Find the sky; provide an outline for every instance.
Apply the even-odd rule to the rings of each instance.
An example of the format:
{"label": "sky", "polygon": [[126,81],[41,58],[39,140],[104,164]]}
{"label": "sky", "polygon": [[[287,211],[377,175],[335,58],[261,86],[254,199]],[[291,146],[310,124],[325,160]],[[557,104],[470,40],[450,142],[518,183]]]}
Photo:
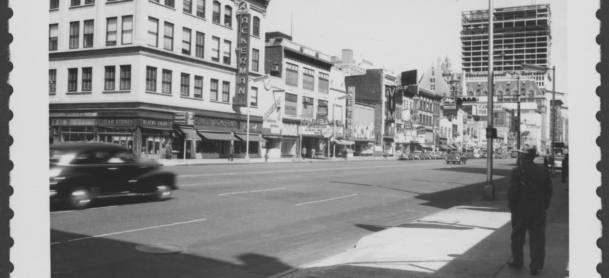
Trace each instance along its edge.
{"label": "sky", "polygon": [[[293,41],[332,56],[341,57],[341,49],[352,49],[357,60],[363,58],[373,63],[374,67],[392,69],[397,73],[405,70],[418,69],[419,75],[427,69],[440,58],[444,60],[447,56],[451,60],[453,71],[461,72],[461,45],[460,36],[462,11],[489,9],[489,0],[316,0],[272,0],[267,11],[266,32],[279,31],[293,36]],[[550,2],[552,42],[550,58],[552,65],[556,66],[556,91],[567,92],[567,0],[555,0]],[[494,0],[494,8],[538,4],[546,4],[551,1],[513,0]],[[289,23],[293,16],[293,25]]]}

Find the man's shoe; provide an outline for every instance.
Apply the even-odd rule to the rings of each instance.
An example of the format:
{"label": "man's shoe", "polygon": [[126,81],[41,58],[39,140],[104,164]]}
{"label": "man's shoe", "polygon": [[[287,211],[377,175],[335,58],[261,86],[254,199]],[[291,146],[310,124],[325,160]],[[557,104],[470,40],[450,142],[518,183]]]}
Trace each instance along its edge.
{"label": "man's shoe", "polygon": [[532,274],[530,275],[538,275],[541,273],[536,269],[531,269],[530,273]]}
{"label": "man's shoe", "polygon": [[511,261],[506,264],[511,268],[519,269],[523,267],[523,265],[521,264],[517,264]]}

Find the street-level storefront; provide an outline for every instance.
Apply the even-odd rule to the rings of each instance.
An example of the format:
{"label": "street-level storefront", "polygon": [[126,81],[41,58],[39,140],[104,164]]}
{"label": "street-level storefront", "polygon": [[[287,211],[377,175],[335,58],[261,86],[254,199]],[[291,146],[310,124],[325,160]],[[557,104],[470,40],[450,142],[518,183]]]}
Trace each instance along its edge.
{"label": "street-level storefront", "polygon": [[354,155],[357,156],[372,156],[374,153],[374,149],[375,143],[374,145],[374,140],[370,139],[354,139],[355,145]]}
{"label": "street-level storefront", "polygon": [[[201,153],[202,159],[211,158],[229,158],[229,149],[232,143],[234,150],[234,158],[240,158],[245,157],[248,150],[246,142],[247,138],[246,133],[247,124],[246,120],[231,118],[223,118],[199,115],[195,115],[194,127],[201,139],[198,149]],[[260,142],[266,142],[261,135],[261,130],[262,122],[250,120],[249,157],[254,158],[261,157],[260,152]]]}
{"label": "street-level storefront", "polygon": [[306,149],[306,153],[305,158],[324,158],[328,156],[329,144],[329,139],[332,135],[333,131],[330,125],[309,124],[305,125],[300,125],[300,133],[302,137],[302,147]]}
{"label": "street-level storefront", "polygon": [[281,157],[289,157],[296,158],[300,152],[298,149],[299,144],[298,143],[298,128],[299,126],[297,122],[293,121],[285,121],[288,119],[284,119],[283,126],[281,129],[281,136],[282,134],[281,143]]}

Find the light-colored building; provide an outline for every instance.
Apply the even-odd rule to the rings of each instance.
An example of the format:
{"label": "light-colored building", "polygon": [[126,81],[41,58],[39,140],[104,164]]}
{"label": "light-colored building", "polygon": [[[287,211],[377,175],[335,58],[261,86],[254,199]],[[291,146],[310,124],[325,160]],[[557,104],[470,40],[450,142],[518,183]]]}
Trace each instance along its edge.
{"label": "light-colored building", "polygon": [[[246,108],[233,105],[238,92],[238,67],[247,76],[250,99],[251,117],[249,155],[255,157],[260,155],[262,112],[259,108],[258,92],[264,89],[263,83],[250,81],[263,76],[265,51],[264,34],[268,0],[246,0],[249,16],[247,22],[237,20],[242,1],[224,0],[182,0],[78,1],[60,0],[50,9],[49,22],[49,73],[50,125],[54,141],[99,141],[123,144],[142,157],[157,158],[164,156],[170,143],[175,157],[185,158],[210,158],[227,157],[230,144],[235,146],[236,157],[245,156]],[[238,33],[240,24],[248,24],[247,33]],[[245,53],[250,57],[242,61],[236,57]]]}

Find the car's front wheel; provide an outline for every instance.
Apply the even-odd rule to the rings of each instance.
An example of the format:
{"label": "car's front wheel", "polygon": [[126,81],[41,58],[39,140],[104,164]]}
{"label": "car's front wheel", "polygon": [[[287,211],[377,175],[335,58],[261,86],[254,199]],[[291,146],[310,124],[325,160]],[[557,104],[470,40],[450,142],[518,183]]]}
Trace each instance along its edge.
{"label": "car's front wheel", "polygon": [[66,202],[70,209],[81,210],[86,208],[90,206],[92,199],[92,194],[89,188],[83,187],[74,187],[66,198]]}

